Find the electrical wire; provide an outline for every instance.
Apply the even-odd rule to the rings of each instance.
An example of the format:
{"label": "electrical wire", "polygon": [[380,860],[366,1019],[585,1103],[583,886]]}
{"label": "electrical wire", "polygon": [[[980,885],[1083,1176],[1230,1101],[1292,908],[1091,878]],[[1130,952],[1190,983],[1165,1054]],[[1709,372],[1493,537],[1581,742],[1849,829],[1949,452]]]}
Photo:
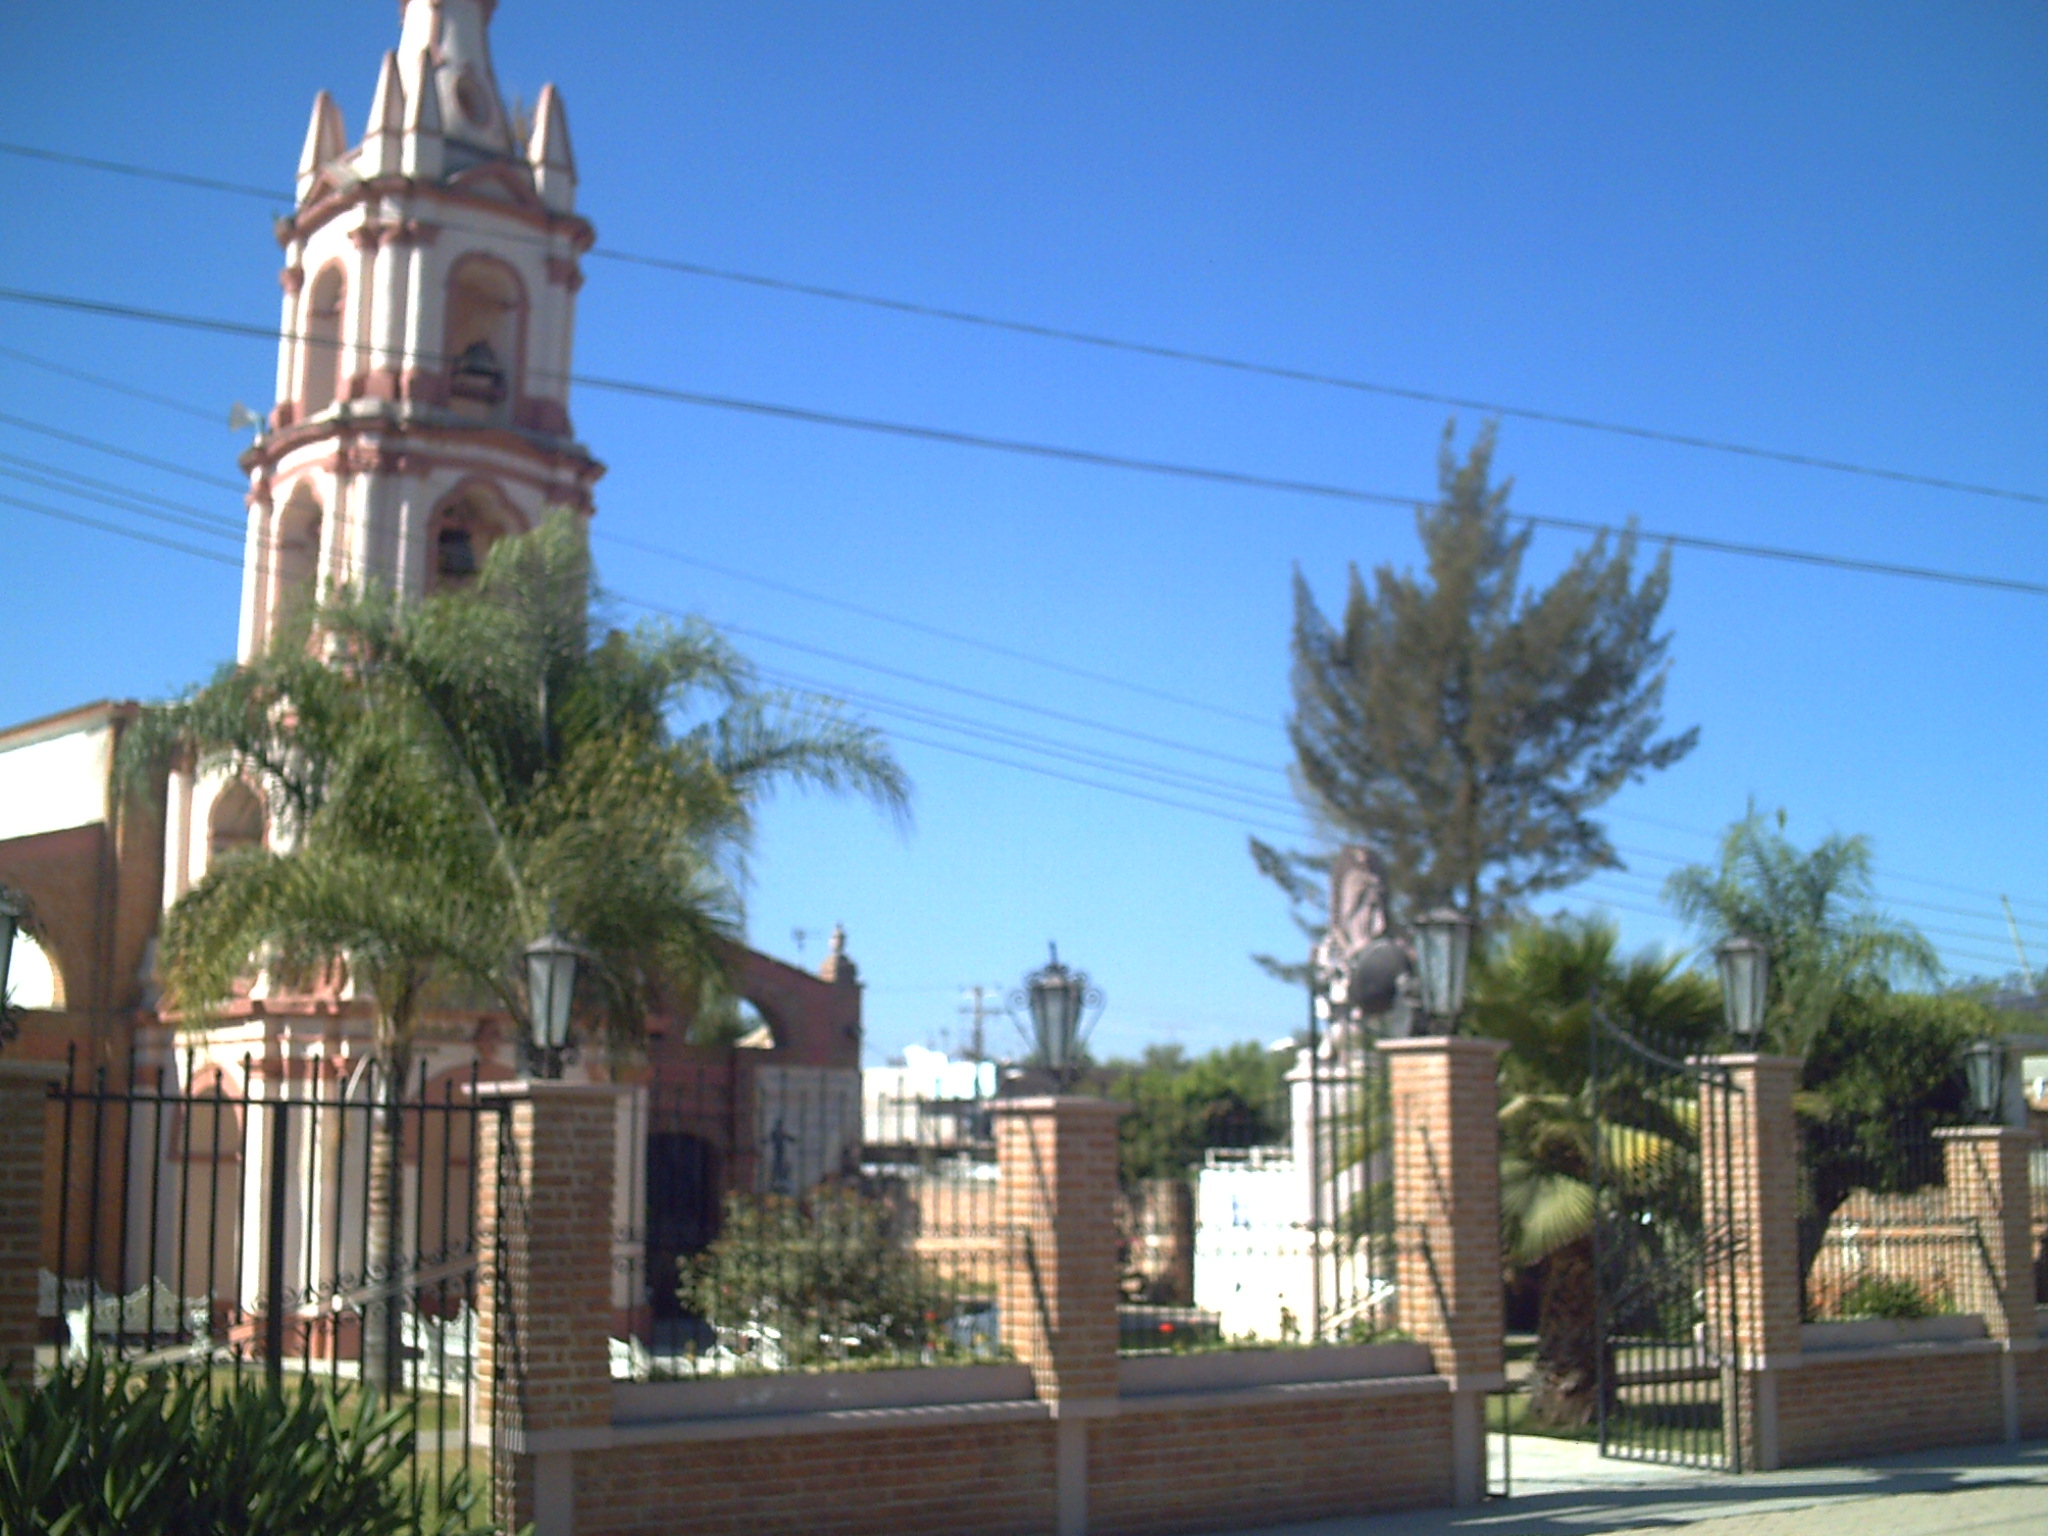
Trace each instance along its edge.
{"label": "electrical wire", "polygon": [[[620,395],[1052,461],[1329,500],[1413,510],[1427,504],[1428,498],[1140,457],[835,412],[603,376],[533,370],[535,376]],[[1530,526],[1637,539],[1692,550],[2048,598],[2048,583],[1836,555],[1582,519],[1512,510],[1503,515]],[[139,306],[0,287],[0,300],[155,324],[272,341],[288,339],[329,346],[351,345],[221,318],[184,315]],[[412,362],[441,361],[436,353],[407,354]]]}
{"label": "electrical wire", "polygon": [[[964,693],[981,701],[995,704],[1001,707],[1019,708],[1047,715],[1053,718],[1088,729],[1108,730],[1118,734],[1133,735],[1149,744],[1165,747],[1171,750],[1194,752],[1268,773],[1285,773],[1275,765],[1215,752],[1143,733],[1133,733],[1082,717],[1043,709],[979,690],[964,689],[956,685],[896,669],[878,667],[859,658],[794,641],[765,632],[731,625],[735,632],[766,643],[787,646],[832,660],[885,673],[913,683]],[[115,445],[17,418],[0,417],[17,425],[87,447],[196,478],[202,478],[198,472],[132,453]],[[870,616],[901,623],[907,626],[961,640],[965,643],[974,644],[973,637],[959,636],[910,620],[903,620],[878,610],[861,609],[854,605],[839,605],[836,600],[805,592],[800,589],[725,567],[711,567],[723,574],[732,575],[797,595],[810,596],[835,605],[851,607]],[[141,496],[145,493],[134,492],[54,466],[40,464],[11,455],[0,454],[0,458],[31,465],[42,470],[82,481],[87,484],[127,495]],[[1890,904],[1944,912],[1951,915],[1983,919],[1982,913],[1891,895],[1884,897]],[[1930,886],[1934,888],[1952,890],[1960,894],[1982,897],[1983,893],[1947,882],[1936,881],[1886,870],[1882,878]],[[1623,812],[1613,812],[1617,819],[1632,820],[1641,824],[1657,826],[1695,836],[1711,837],[1716,835],[1681,824]],[[709,566],[711,562],[700,562],[682,554],[640,541],[620,540],[624,544],[647,553],[667,556],[686,564],[703,564]],[[106,531],[123,531],[96,521],[55,512],[48,508],[26,503],[17,503],[27,510],[39,511]],[[1674,864],[1690,861],[1660,851],[1618,845],[1624,851]],[[1232,789],[1233,794],[1245,794],[1260,797],[1267,803],[1279,808],[1278,797],[1266,796],[1263,792],[1250,790],[1248,786],[1240,786]],[[161,504],[203,516],[208,516],[184,504],[164,502],[162,498],[151,498]],[[237,537],[241,536],[239,526],[222,517],[219,521],[224,532],[232,529]],[[2048,904],[2026,898],[2014,898],[2018,904],[2039,908],[2048,907]],[[663,605],[628,598],[627,600],[664,612],[674,612]],[[2021,920],[2029,927],[2048,930],[2048,924],[2031,918]],[[958,722],[962,717],[952,716],[931,721],[943,725],[950,721]],[[877,701],[875,707],[890,707],[878,696],[869,694],[866,698]],[[88,382],[101,383],[110,382],[88,375]],[[1021,653],[1016,653],[1023,659],[1043,661]],[[925,706],[901,706],[899,702],[897,707],[923,709]],[[196,553],[181,545],[169,545],[173,547]],[[1974,934],[1973,938],[1981,941],[1986,936]],[[1103,674],[1103,681],[1117,681]],[[106,504],[120,507],[122,503],[110,502]],[[1125,765],[1135,760],[1120,759]],[[1098,757],[1108,758],[1106,754],[1097,753]],[[232,482],[216,481],[224,486]],[[1047,738],[1034,738],[1042,743]],[[1165,770],[1169,772],[1185,772],[1178,770]],[[1154,765],[1146,765],[1149,772]],[[1078,749],[1089,752],[1095,749]],[[1211,784],[1222,782],[1211,780]],[[151,540],[160,544],[164,541]]]}
{"label": "electrical wire", "polygon": [[[2048,495],[1695,434],[1336,374],[898,298],[689,261],[598,246],[589,253],[593,258],[715,281],[1102,350],[1386,398],[1482,412],[1489,415],[1926,488],[2035,505],[2048,505]],[[123,176],[160,181],[296,206],[296,194],[0,141],[0,153]],[[523,243],[548,244],[545,238],[512,234]]]}

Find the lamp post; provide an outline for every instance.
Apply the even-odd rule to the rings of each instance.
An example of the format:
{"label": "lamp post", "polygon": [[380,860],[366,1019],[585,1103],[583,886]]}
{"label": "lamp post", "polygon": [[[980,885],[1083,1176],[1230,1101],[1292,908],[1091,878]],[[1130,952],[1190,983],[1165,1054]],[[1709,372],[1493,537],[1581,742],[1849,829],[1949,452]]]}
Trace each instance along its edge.
{"label": "lamp post", "polygon": [[8,988],[13,946],[24,912],[20,902],[4,889],[0,889],[0,1049],[13,1040],[19,1032],[19,1020],[11,1002]]}
{"label": "lamp post", "polygon": [[1964,1048],[1963,1059],[1967,1088],[1972,1110],[1981,1123],[1997,1125],[2003,1118],[2006,1063],[2006,1052],[2002,1042],[1983,1038]]}
{"label": "lamp post", "polygon": [[1447,1035],[1452,1032],[1464,1001],[1473,924],[1469,918],[1450,907],[1440,907],[1415,922],[1423,1006],[1426,1015]]}
{"label": "lamp post", "polygon": [[[1050,1073],[1060,1092],[1072,1087],[1080,1075],[1082,1046],[1105,1004],[1104,994],[1093,985],[1086,973],[1066,966],[1058,960],[1056,944],[1051,944],[1048,964],[1026,975],[1023,988],[1010,997],[1013,1011],[1021,1006],[1028,1013],[1036,1055]],[[1083,1015],[1093,1013],[1084,1024]]]}
{"label": "lamp post", "polygon": [[560,1079],[567,1053],[572,1000],[580,953],[577,947],[552,929],[525,948],[530,1030],[529,1056],[535,1076],[548,1079]]}
{"label": "lamp post", "polygon": [[1724,1019],[1731,1034],[1746,1046],[1753,1045],[1762,1031],[1766,1007],[1770,960],[1768,949],[1760,940],[1744,935],[1729,937],[1715,949],[1715,955],[1721,981]]}

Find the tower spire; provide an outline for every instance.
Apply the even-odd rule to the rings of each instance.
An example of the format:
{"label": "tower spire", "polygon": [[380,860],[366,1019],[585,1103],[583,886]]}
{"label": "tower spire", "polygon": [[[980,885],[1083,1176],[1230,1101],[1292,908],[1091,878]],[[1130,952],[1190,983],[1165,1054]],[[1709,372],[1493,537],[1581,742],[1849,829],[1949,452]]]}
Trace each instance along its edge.
{"label": "tower spire", "polygon": [[534,112],[534,120],[526,153],[533,175],[535,189],[545,206],[555,213],[570,213],[574,208],[576,173],[564,107],[555,86],[550,83],[543,86]]}
{"label": "tower spire", "polygon": [[299,200],[303,203],[320,171],[347,150],[346,128],[339,107],[326,90],[317,92],[298,167],[296,188]]}
{"label": "tower spire", "polygon": [[441,127],[451,147],[471,152],[451,156],[450,170],[483,155],[514,155],[518,154],[491,62],[488,31],[492,0],[404,0],[399,56],[400,67],[407,93],[435,94]]}

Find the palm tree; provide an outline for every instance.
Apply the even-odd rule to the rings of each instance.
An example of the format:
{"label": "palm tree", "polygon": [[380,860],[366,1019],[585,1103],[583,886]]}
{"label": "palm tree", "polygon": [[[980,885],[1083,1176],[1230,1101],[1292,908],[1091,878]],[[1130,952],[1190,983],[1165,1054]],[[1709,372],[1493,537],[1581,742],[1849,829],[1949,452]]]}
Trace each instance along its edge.
{"label": "palm tree", "polygon": [[[177,750],[254,777],[278,808],[273,849],[225,860],[176,905],[164,929],[163,958],[170,1001],[203,1015],[260,959],[282,972],[343,960],[375,1004],[375,1050],[382,1068],[384,1133],[373,1142],[371,1276],[396,1273],[403,1227],[398,1108],[422,1003],[431,985],[463,984],[494,998],[519,1021],[528,1013],[520,950],[550,925],[574,932],[587,954],[583,1004],[615,1054],[635,1047],[650,1008],[719,996],[740,927],[746,854],[759,802],[782,784],[860,793],[902,818],[908,782],[878,735],[834,709],[758,689],[746,664],[706,625],[649,626],[592,639],[591,608],[601,604],[580,523],[559,513],[533,533],[497,544],[472,588],[405,605],[382,591],[337,594],[262,658],[151,714],[133,752],[138,765]],[[397,1307],[366,1346],[365,1379],[396,1381]]]}
{"label": "palm tree", "polygon": [[1666,879],[1665,897],[1679,913],[1700,928],[1710,944],[1740,933],[1764,942],[1771,958],[1767,1031],[1776,1047],[1803,1056],[1815,1045],[1838,1000],[1849,992],[1888,991],[1895,980],[1934,981],[1940,967],[1933,946],[1911,925],[1892,920],[1872,907],[1871,850],[1867,837],[1830,835],[1805,852],[1784,836],[1785,813],[1777,812],[1775,828],[1753,810],[1723,833],[1718,864],[1681,866]]}
{"label": "palm tree", "polygon": [[1696,1107],[1652,1090],[1607,1089],[1596,1105],[1589,1070],[1595,1007],[1611,1024],[1688,1050],[1704,1045],[1718,1016],[1718,995],[1712,981],[1680,967],[1680,957],[1649,952],[1618,959],[1616,928],[1600,919],[1564,917],[1510,928],[1474,964],[1465,1029],[1509,1044],[1502,1066],[1501,1163],[1504,1253],[1512,1267],[1540,1266],[1537,1353],[1531,1389],[1531,1416],[1559,1427],[1582,1427],[1598,1410],[1601,1348],[1593,1241],[1599,1196],[1596,1168],[1609,1188],[1624,1187],[1631,1202],[1666,1207],[1685,1198],[1673,1173],[1697,1144]]}

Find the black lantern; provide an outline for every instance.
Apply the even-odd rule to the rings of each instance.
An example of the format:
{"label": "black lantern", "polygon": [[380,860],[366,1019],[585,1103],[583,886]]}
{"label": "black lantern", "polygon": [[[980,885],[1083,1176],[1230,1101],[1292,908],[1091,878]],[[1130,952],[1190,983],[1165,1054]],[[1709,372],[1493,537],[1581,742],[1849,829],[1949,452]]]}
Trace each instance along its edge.
{"label": "black lantern", "polygon": [[1461,1012],[1465,993],[1473,925],[1470,919],[1450,907],[1439,907],[1415,922],[1423,1007],[1429,1018],[1449,1024]]}
{"label": "black lantern", "polygon": [[2006,1065],[2006,1052],[2001,1042],[1987,1039],[1974,1042],[1962,1053],[1970,1105],[1980,1122],[1995,1124],[2002,1119]]}
{"label": "black lantern", "polygon": [[1736,935],[1724,941],[1715,951],[1722,989],[1724,1019],[1731,1034],[1744,1043],[1753,1042],[1762,1031],[1766,1007],[1769,972],[1769,951],[1761,941],[1745,935]]}
{"label": "black lantern", "polygon": [[531,1037],[531,1053],[537,1077],[560,1078],[566,1054],[573,995],[580,950],[552,929],[525,949]]}
{"label": "black lantern", "polygon": [[1021,1006],[1028,1012],[1036,1057],[1061,1089],[1070,1088],[1080,1075],[1083,1043],[1104,1005],[1104,996],[1083,971],[1068,968],[1058,960],[1056,945],[1049,945],[1050,959],[1046,966],[1027,974],[1022,991],[1011,995],[1011,1009]]}

